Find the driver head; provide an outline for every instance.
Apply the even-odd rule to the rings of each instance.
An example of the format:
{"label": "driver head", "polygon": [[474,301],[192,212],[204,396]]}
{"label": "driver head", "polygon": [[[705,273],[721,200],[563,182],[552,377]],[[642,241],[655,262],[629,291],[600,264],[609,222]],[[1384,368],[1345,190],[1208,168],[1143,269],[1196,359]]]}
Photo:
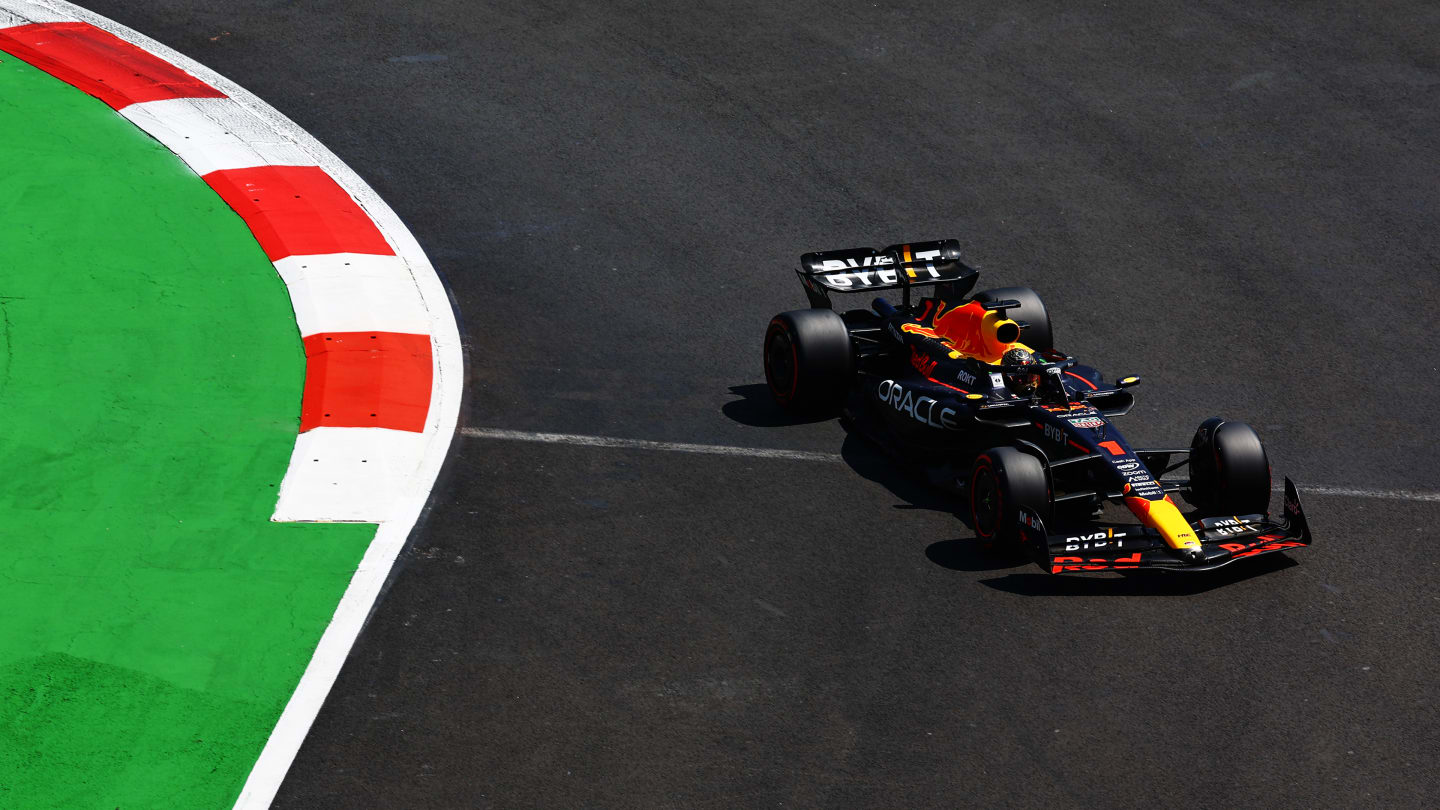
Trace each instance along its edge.
{"label": "driver head", "polygon": [[1006,372],[1004,376],[1005,382],[1012,392],[1021,396],[1028,396],[1034,393],[1038,385],[1039,379],[1039,364],[1033,355],[1025,349],[1016,347],[1005,352],[1001,359],[1001,364],[1005,366],[1036,366],[1036,372],[1023,371],[1015,372]]}

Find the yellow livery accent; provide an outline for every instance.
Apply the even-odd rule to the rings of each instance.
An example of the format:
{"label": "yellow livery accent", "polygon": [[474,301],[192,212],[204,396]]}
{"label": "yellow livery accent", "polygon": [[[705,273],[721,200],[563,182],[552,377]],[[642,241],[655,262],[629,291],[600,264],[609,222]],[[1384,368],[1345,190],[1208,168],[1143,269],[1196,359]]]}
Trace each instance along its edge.
{"label": "yellow livery accent", "polygon": [[1124,498],[1125,503],[1144,525],[1157,530],[1170,548],[1178,550],[1201,549],[1201,543],[1177,507],[1167,494],[1162,500],[1152,501],[1132,496]]}

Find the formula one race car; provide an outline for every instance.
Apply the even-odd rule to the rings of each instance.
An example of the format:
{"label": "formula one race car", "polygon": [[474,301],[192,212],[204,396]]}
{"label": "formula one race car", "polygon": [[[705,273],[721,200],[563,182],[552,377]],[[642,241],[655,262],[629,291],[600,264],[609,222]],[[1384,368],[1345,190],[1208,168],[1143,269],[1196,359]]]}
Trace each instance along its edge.
{"label": "formula one race car", "polygon": [[[1133,449],[1110,420],[1131,410],[1136,375],[1106,383],[1099,372],[1054,349],[1050,316],[1037,293],[1022,286],[971,293],[979,272],[961,261],[957,240],[805,253],[798,273],[812,308],[781,313],[770,321],[764,340],[764,364],[769,389],[780,407],[797,416],[840,414],[844,423],[903,460],[920,465],[932,481],[957,495],[979,539],[1020,550],[1051,573],[1137,569],[1210,570],[1242,558],[1310,545],[1311,537],[1293,484],[1286,478],[1283,520],[1267,515],[1271,484],[1269,462],[1257,433],[1244,423],[1212,418],[1201,424],[1189,448]],[[837,313],[831,307],[830,294],[900,290],[899,305],[877,296],[870,307]],[[1097,522],[1104,502],[1124,504],[1141,525]],[[1177,491],[1206,517],[1187,521],[1169,495]],[[933,296],[912,302],[914,288],[932,288]],[[1161,477],[1188,466],[1189,479]]]}

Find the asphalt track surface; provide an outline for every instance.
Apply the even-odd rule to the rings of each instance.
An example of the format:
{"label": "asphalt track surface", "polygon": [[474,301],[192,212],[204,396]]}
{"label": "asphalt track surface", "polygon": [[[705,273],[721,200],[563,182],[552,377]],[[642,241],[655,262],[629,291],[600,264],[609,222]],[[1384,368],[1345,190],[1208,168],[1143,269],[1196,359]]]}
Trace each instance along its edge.
{"label": "asphalt track surface", "polygon": [[763,393],[758,344],[768,317],[805,301],[790,269],[801,251],[957,236],[987,285],[1031,284],[1048,299],[1061,347],[1108,371],[1146,377],[1125,432],[1137,444],[1183,444],[1207,415],[1245,419],[1261,430],[1277,472],[1309,485],[1432,492],[1440,488],[1436,312],[1440,247],[1440,9],[1424,3],[1316,3],[1261,10],[1248,3],[1037,4],[795,4],[321,3],[89,2],[89,7],[153,36],[235,79],[307,128],[362,174],[405,219],[451,285],[467,340],[470,379],[464,426],[841,453],[846,464],[460,438],[423,525],[282,788],[276,807],[613,807],[1230,806],[1433,806],[1440,797],[1435,502],[1311,495],[1305,499],[1317,546],[1204,577],[1060,579],[986,558],[943,502],[910,482],[834,422],[785,425]]}

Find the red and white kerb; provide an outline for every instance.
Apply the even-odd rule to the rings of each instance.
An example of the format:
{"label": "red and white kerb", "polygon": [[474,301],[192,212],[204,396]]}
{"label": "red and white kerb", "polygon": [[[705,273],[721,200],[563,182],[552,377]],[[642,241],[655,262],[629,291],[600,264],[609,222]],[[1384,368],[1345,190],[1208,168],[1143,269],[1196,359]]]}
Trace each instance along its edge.
{"label": "red and white kerb", "polygon": [[294,126],[267,109],[257,110],[160,56],[42,2],[27,4],[9,0],[0,11],[0,49],[102,100],[174,152],[243,218],[288,288],[307,359],[297,442],[272,520],[382,522],[392,517],[397,498],[408,490],[443,423],[454,424],[434,406],[441,392],[434,338],[438,322],[454,328],[447,300],[427,300],[421,284],[436,284],[434,273],[411,236],[387,208],[379,221],[331,174],[338,161],[307,138],[294,137]]}
{"label": "red and white kerb", "polygon": [[237,810],[268,808],[424,507],[454,435],[462,389],[463,365],[458,329],[445,289],[418,243],[397,216],[361,178],[308,133],[230,80],[156,41],[65,0],[0,0],[0,48],[99,98],[176,153],[243,217],[287,286],[305,348],[307,368],[297,440],[272,519],[279,521],[354,521],[379,523],[375,534],[235,802]]}

